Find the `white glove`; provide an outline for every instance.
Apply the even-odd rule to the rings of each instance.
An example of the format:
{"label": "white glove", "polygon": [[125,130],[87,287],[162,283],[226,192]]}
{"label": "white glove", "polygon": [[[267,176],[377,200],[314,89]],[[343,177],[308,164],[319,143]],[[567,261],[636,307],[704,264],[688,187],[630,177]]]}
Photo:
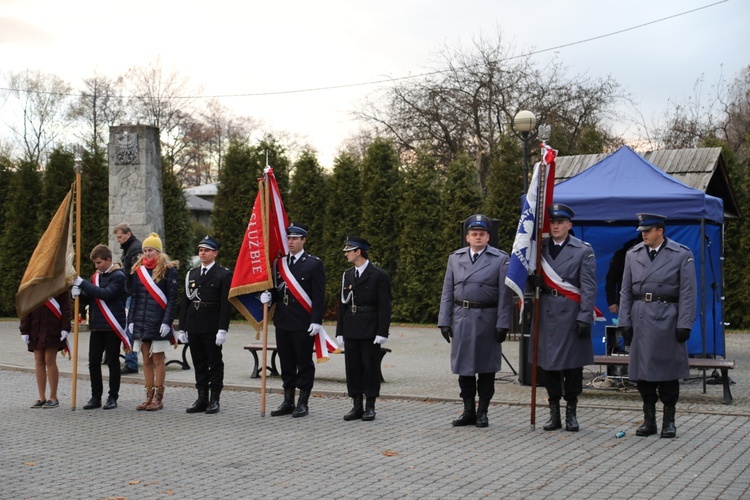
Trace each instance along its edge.
{"label": "white glove", "polygon": [[216,344],[217,346],[221,346],[225,343],[226,339],[227,331],[225,330],[218,330],[216,337]]}
{"label": "white glove", "polygon": [[128,330],[131,335],[133,334],[134,326],[133,322],[128,325]]}
{"label": "white glove", "polygon": [[170,325],[166,324],[161,324],[159,332],[161,337],[164,338],[168,336],[171,330],[171,329]]}
{"label": "white glove", "polygon": [[83,281],[83,279],[79,276],[78,276],[73,280],[73,284],[76,286],[80,286],[80,285]]}
{"label": "white glove", "polygon": [[312,337],[316,335],[321,331],[322,326],[321,324],[311,323],[307,331],[310,335]]}
{"label": "white glove", "polygon": [[178,341],[181,343],[185,344],[189,343],[188,340],[188,335],[186,331],[182,330],[178,331]]}
{"label": "white glove", "polygon": [[71,294],[73,298],[74,298],[78,297],[81,293],[81,289],[78,286],[74,285],[71,289]]}
{"label": "white glove", "polygon": [[29,344],[30,340],[30,339],[29,335],[23,334],[21,336],[23,341],[27,344]]}
{"label": "white glove", "polygon": [[270,291],[267,290],[262,292],[260,296],[260,300],[262,304],[270,304],[272,299],[272,296]]}
{"label": "white glove", "polygon": [[69,333],[68,331],[62,330],[61,333],[61,341],[66,341],[64,340],[68,337]]}
{"label": "white glove", "polygon": [[388,339],[387,337],[379,336],[379,335],[375,337],[373,344],[379,344],[381,345],[386,343]]}
{"label": "white glove", "polygon": [[337,342],[342,346],[344,345],[344,337],[340,335],[336,337]]}

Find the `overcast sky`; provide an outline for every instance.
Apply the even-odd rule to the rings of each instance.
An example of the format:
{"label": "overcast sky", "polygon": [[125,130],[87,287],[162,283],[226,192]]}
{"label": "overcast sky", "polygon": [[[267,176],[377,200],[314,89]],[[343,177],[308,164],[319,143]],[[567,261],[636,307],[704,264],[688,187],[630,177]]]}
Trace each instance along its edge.
{"label": "overcast sky", "polygon": [[[0,71],[37,70],[58,75],[78,89],[83,79],[97,73],[115,77],[133,66],[144,66],[160,57],[163,68],[185,75],[196,89],[202,86],[204,95],[252,94],[352,84],[417,74],[433,69],[437,53],[444,45],[469,44],[479,35],[493,36],[500,30],[519,53],[563,45],[615,32],[705,6],[705,9],[619,34],[559,49],[559,57],[572,74],[585,73],[593,77],[613,76],[640,104],[639,110],[650,125],[661,117],[669,100],[680,103],[693,94],[695,81],[704,74],[706,94],[722,73],[728,79],[750,63],[750,0],[538,0],[533,2],[498,0],[263,1],[127,0],[119,3],[99,0],[0,0]],[[221,102],[236,114],[254,116],[271,129],[293,132],[317,149],[322,164],[329,167],[340,143],[359,127],[349,113],[378,85],[265,96],[223,98]],[[551,57],[551,53],[538,54],[540,64]]]}

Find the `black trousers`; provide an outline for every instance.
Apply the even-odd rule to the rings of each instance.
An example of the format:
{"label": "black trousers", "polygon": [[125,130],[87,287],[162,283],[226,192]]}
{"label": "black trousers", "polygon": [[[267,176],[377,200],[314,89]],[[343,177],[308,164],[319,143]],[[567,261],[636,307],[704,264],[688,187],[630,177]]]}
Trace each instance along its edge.
{"label": "black trousers", "polygon": [[188,334],[188,339],[195,372],[196,388],[205,390],[209,389],[223,389],[224,367],[222,350],[222,346],[216,346],[216,332],[204,333],[197,333],[190,331]]}
{"label": "black trousers", "polygon": [[463,399],[474,399],[478,392],[480,400],[485,400],[489,401],[494,396],[495,390],[494,381],[495,373],[481,373],[476,376],[459,376],[459,386],[461,390],[460,397]]}
{"label": "black trousers", "polygon": [[315,364],[312,359],[314,342],[314,338],[305,330],[296,331],[276,329],[276,342],[281,368],[282,385],[285,390],[298,388],[302,391],[308,391],[313,388],[315,373]]}
{"label": "black trousers", "polygon": [[679,380],[664,381],[658,382],[643,381],[639,380],[637,383],[637,387],[644,403],[649,404],[655,404],[659,399],[666,406],[675,406],[679,398]]}
{"label": "black trousers", "polygon": [[119,357],[121,342],[120,338],[111,330],[99,330],[90,332],[89,349],[89,370],[91,382],[92,398],[102,399],[103,387],[101,365],[103,355],[106,351],[106,356],[105,360],[108,366],[109,372],[109,396],[116,400],[118,399],[121,380],[121,371]]}
{"label": "black trousers", "polygon": [[381,381],[380,365],[381,355],[381,345],[373,343],[374,338],[368,339],[345,339],[345,366],[348,396],[354,397],[363,395],[367,398],[379,397]]}
{"label": "black trousers", "polygon": [[549,371],[539,368],[550,402],[557,402],[562,398],[567,402],[576,403],[579,395],[582,393],[583,373],[583,367],[575,368],[557,371]]}

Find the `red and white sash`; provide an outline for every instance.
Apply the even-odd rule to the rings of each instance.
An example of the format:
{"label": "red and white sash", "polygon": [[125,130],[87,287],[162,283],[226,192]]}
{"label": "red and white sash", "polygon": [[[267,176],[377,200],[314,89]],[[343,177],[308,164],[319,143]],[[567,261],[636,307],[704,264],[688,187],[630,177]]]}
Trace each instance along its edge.
{"label": "red and white sash", "polygon": [[[280,257],[277,261],[277,265],[281,265],[279,271],[285,283],[287,288],[308,313],[312,313],[312,303],[311,299],[296,279],[289,268],[286,257]],[[323,326],[315,337],[314,344],[317,363],[328,361],[330,353],[339,353],[340,349],[337,345],[328,335]]]}
{"label": "red and white sash", "polygon": [[[145,267],[146,266],[140,266],[137,270],[137,275],[149,294],[159,305],[162,309],[166,310],[167,306],[167,297],[154,281],[151,275]],[[170,325],[171,329],[171,337],[170,341],[175,348],[178,346],[177,332],[175,330],[173,325]]]}
{"label": "red and white sash", "polygon": [[[126,352],[132,350],[132,347],[123,327],[118,321],[106,302],[98,298],[94,298],[94,301],[105,319],[111,328],[122,342]],[[92,277],[91,281],[95,286],[99,287],[101,273],[96,272]]]}
{"label": "red and white sash", "polygon": [[[559,295],[563,296],[580,304],[581,300],[580,289],[568,282],[566,282],[560,277],[546,260],[545,258],[542,258],[542,275],[546,286],[557,291]],[[605,321],[606,319],[602,313],[598,308],[594,307],[594,321]]]}
{"label": "red and white sash", "polygon": [[[46,307],[53,313],[58,320],[62,320],[62,314],[61,307],[58,301],[53,297],[48,299],[45,303]],[[65,347],[63,348],[63,352],[70,360],[71,354],[71,349],[69,341],[66,336],[65,343]]]}

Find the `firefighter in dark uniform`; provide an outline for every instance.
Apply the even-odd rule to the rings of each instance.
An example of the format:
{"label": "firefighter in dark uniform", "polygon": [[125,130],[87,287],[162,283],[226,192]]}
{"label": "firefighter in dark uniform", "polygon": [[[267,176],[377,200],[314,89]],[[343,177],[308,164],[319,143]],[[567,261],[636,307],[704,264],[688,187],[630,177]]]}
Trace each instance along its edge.
{"label": "firefighter in dark uniform", "polygon": [[[297,299],[280,273],[281,262],[276,263],[274,295],[267,291],[261,295],[261,302],[266,303],[273,301],[276,305],[273,319],[278,353],[281,366],[281,375],[284,392],[284,400],[278,408],[271,412],[271,416],[279,416],[291,414],[294,418],[307,416],[309,412],[308,403],[315,377],[315,364],[312,358],[314,342],[314,337],[321,331],[325,305],[325,276],[323,263],[321,259],[308,253],[304,249],[309,229],[306,225],[294,222],[286,229],[290,255],[286,257],[289,270],[298,284],[311,300],[311,313]],[[294,400],[296,387],[300,390],[298,401],[295,407]]]}
{"label": "firefighter in dark uniform", "polygon": [[201,265],[190,270],[186,275],[184,293],[180,313],[178,337],[181,343],[189,343],[194,367],[198,397],[194,404],[185,411],[189,413],[204,412],[208,414],[218,413],[220,409],[220,394],[223,387],[224,369],[222,350],[229,326],[231,311],[228,295],[232,279],[232,272],[215,262],[220,245],[213,237],[205,236],[197,246]]}
{"label": "firefighter in dark uniform", "polygon": [[679,379],[689,377],[688,351],[686,343],[690,336],[696,316],[696,301],[697,289],[694,256],[689,248],[667,238],[664,234],[666,216],[642,213],[637,215],[643,242],[633,247],[626,255],[620,300],[619,325],[623,337],[630,339],[629,378],[636,382],[643,401],[644,424],[635,431],[638,436],[657,434],[655,403],[660,399],[664,406],[661,438],[672,438],[676,437],[675,410],[679,395]]}
{"label": "firefighter in dark uniform", "polygon": [[[381,347],[388,339],[392,308],[391,288],[390,279],[386,271],[370,262],[368,252],[370,245],[364,238],[349,236],[343,250],[348,262],[354,266],[343,272],[336,334],[339,344],[344,344],[346,378],[348,395],[353,399],[353,407],[343,418],[348,421],[355,420],[371,421],[375,419],[375,402],[380,393],[381,375],[380,371]],[[366,401],[363,409],[363,396]]]}
{"label": "firefighter in dark uniform", "polygon": [[[509,262],[508,254],[489,245],[490,233],[490,219],[482,214],[470,216],[464,223],[467,246],[452,252],[448,259],[442,292],[438,318],[438,326],[445,340],[451,344],[451,368],[453,373],[457,374],[461,397],[464,403],[464,410],[460,417],[452,422],[452,426],[465,426],[488,427],[487,409],[495,392],[494,375],[501,369],[502,347],[512,322],[512,291],[505,283]],[[477,392],[479,397],[478,409],[476,403]]]}

